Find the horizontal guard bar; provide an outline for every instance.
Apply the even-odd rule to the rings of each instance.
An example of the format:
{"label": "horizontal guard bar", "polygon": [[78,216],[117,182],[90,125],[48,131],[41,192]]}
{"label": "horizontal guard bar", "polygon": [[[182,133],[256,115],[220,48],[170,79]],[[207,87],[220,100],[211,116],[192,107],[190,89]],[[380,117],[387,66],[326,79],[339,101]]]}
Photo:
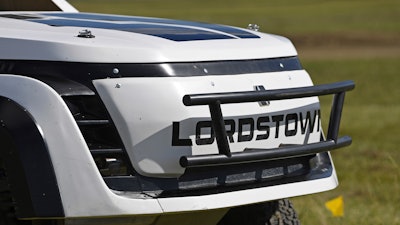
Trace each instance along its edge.
{"label": "horizontal guard bar", "polygon": [[241,164],[262,161],[269,161],[283,159],[288,158],[292,158],[330,151],[350,145],[352,141],[351,137],[347,136],[343,136],[336,141],[330,140],[314,143],[303,145],[285,146],[285,147],[270,149],[259,149],[247,148],[242,152],[236,153],[232,153],[231,157],[221,154],[206,155],[190,156],[182,156],[180,159],[180,165],[185,168],[196,167],[215,166],[219,165],[236,164]]}
{"label": "horizontal guard bar", "polygon": [[328,95],[336,93],[348,91],[354,89],[355,85],[353,81],[343,81],[334,83],[319,85],[305,87],[282,89],[273,90],[253,91],[222,93],[198,94],[185,95],[183,98],[183,102],[185,106],[202,105],[208,105],[216,102],[217,100],[221,104],[234,103],[253,102],[273,100],[278,100],[298,98]]}

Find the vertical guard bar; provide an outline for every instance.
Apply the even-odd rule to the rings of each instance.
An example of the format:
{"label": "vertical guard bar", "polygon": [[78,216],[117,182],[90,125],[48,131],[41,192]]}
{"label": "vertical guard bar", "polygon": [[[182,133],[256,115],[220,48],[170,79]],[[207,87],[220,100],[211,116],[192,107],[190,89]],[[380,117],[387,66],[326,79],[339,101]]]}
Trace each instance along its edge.
{"label": "vertical guard bar", "polygon": [[336,94],[335,94],[333,98],[332,106],[330,114],[330,118],[329,122],[327,138],[329,140],[334,140],[336,143],[338,136],[339,130],[341,117],[344,103],[345,93],[346,92],[340,92]]}
{"label": "vertical guard bar", "polygon": [[229,157],[231,157],[230,147],[229,146],[227,138],[225,125],[221,109],[221,105],[219,100],[218,100],[213,103],[210,103],[209,106],[212,122],[212,124],[216,138],[217,144],[219,151],[220,154],[223,154]]}

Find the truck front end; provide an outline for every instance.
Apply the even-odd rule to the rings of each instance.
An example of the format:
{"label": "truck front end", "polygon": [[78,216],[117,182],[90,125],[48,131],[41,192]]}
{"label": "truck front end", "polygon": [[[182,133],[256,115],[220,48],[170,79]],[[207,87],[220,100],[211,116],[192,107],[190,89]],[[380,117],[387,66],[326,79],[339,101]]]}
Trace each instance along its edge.
{"label": "truck front end", "polygon": [[[26,13],[4,13],[0,15],[9,25],[1,40],[5,47],[1,55],[0,93],[2,106],[20,113],[27,112],[32,124],[36,124],[51,172],[54,188],[50,188],[57,200],[48,200],[41,188],[47,181],[37,183],[37,167],[30,165],[24,157],[16,160],[26,167],[23,173],[28,177],[35,176],[27,190],[38,195],[29,202],[29,209],[15,212],[17,218],[35,220],[57,218],[71,224],[84,224],[108,221],[113,224],[167,224],[173,221],[194,224],[216,224],[232,208],[325,191],[336,188],[338,181],[329,151],[350,145],[352,139],[347,136],[339,137],[339,128],[345,93],[355,87],[352,81],[314,85],[309,75],[302,67],[292,44],[287,38],[234,27],[163,19],[80,13]],[[321,111],[318,96],[332,95],[333,99],[327,132],[323,132],[321,124]],[[18,137],[19,127],[9,114],[1,113],[10,140],[26,140]],[[13,146],[20,155],[30,155],[25,150],[28,146]],[[26,29],[30,29],[30,37],[22,36]]]}

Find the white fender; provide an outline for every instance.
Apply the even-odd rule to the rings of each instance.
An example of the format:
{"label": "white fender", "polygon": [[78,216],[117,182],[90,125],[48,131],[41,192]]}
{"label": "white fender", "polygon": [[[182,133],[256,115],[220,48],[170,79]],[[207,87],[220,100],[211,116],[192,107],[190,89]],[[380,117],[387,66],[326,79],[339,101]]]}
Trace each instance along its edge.
{"label": "white fender", "polygon": [[8,98],[19,104],[30,113],[41,131],[46,145],[47,145],[54,168],[66,217],[97,216],[127,215],[138,214],[158,214],[163,212],[156,199],[138,199],[122,197],[114,193],[107,187],[102,178],[91,155],[82,135],[67,106],[59,95],[53,89],[43,82],[27,77],[21,76],[0,74],[0,95]]}

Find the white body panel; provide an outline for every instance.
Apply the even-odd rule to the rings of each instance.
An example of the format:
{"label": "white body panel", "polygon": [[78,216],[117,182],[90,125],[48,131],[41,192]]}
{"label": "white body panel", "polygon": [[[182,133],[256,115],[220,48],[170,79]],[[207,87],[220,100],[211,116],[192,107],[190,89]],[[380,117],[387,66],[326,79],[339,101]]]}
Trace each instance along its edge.
{"label": "white body panel", "polygon": [[68,108],[58,94],[51,88],[42,82],[26,77],[2,74],[0,77],[0,95],[11,99],[19,104],[23,107],[30,113],[42,132],[46,144],[53,164],[65,212],[66,217],[94,216],[107,215],[124,215],[133,213],[138,214],[161,213],[162,211],[156,199],[129,199],[121,197],[113,193],[105,184],[97,168],[86,144]]}
{"label": "white body panel", "polygon": [[335,171],[331,176],[327,178],[309,181],[300,182],[254,189],[231,192],[227,193],[202,196],[197,196],[181,198],[171,198],[159,199],[160,204],[165,212],[175,212],[184,211],[213,209],[223,207],[231,207],[237,205],[251,204],[257,202],[262,202],[304,195],[326,191],[333,189],[338,185],[337,177]]}

